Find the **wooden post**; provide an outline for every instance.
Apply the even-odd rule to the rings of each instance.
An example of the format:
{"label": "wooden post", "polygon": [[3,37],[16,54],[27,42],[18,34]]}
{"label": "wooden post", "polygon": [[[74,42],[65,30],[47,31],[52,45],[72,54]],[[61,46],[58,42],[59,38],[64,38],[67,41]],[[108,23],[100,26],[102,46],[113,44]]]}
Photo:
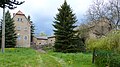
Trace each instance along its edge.
{"label": "wooden post", "polygon": [[92,63],[96,62],[95,61],[95,49],[94,47],[93,52]]}

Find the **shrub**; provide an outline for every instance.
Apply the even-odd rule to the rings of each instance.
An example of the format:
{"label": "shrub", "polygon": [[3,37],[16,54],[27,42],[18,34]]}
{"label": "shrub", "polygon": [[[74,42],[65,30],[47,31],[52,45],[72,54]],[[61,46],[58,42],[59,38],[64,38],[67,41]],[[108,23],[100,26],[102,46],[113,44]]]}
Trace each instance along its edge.
{"label": "shrub", "polygon": [[99,67],[106,67],[106,65],[109,65],[111,53],[113,52],[110,51],[98,50],[96,51],[95,64]]}
{"label": "shrub", "polygon": [[114,67],[120,67],[120,54],[113,51],[102,50],[98,50],[96,51],[95,64],[99,67],[107,67],[105,66]]}
{"label": "shrub", "polygon": [[108,34],[104,37],[102,37],[98,39],[91,39],[91,38],[86,41],[87,46],[87,50],[88,49],[92,50],[94,48],[106,50],[115,50],[120,51],[119,47],[120,48],[119,42],[120,44],[120,31],[112,31],[112,32]]}
{"label": "shrub", "polygon": [[54,49],[53,44],[46,44],[48,45],[44,45],[42,48],[43,50],[48,51],[53,51]]}
{"label": "shrub", "polygon": [[110,59],[110,65],[109,63],[110,67],[120,67],[120,54],[113,54]]}

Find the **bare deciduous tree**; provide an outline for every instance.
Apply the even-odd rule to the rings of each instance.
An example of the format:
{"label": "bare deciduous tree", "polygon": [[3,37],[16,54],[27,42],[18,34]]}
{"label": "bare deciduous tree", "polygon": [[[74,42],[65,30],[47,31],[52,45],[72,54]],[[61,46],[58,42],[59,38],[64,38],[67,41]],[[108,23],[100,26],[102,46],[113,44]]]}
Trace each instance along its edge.
{"label": "bare deciduous tree", "polygon": [[90,23],[91,21],[94,22],[94,20],[96,24],[98,20],[99,23],[99,20],[103,18],[108,20],[112,30],[112,28],[117,29],[118,29],[118,28],[120,24],[119,25],[120,21],[120,1],[118,0],[109,0],[108,2],[104,2],[104,0],[98,0],[94,1],[94,2],[90,7],[88,10],[87,17]]}

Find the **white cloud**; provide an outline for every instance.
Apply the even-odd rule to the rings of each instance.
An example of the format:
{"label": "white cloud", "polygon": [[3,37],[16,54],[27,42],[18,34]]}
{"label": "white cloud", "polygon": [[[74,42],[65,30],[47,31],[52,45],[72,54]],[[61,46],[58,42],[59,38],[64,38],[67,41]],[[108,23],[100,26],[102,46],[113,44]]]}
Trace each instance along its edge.
{"label": "white cloud", "polygon": [[[21,5],[17,6],[17,8],[13,10],[10,10],[11,13],[15,13],[20,10],[27,15],[26,16],[30,15],[31,16],[31,18],[36,25],[36,26],[38,26],[38,27],[36,27],[37,28],[37,31],[44,31],[44,30],[47,30],[48,31],[50,29],[51,30],[51,27],[52,25],[51,25],[53,23],[52,21],[53,21],[53,17],[55,17],[56,13],[59,12],[57,11],[57,8],[59,8],[61,4],[62,5],[64,1],[64,0],[38,0],[36,1],[36,0],[25,0],[25,3]],[[83,13],[85,13],[86,10],[86,11],[92,1],[92,0],[67,0],[68,4],[71,6],[75,14],[76,13],[77,17],[79,19],[80,16],[83,15]],[[0,18],[2,17],[2,9],[0,9]],[[42,30],[42,27],[43,27],[42,25],[47,26],[46,29]],[[19,1],[23,1],[23,0],[19,0]],[[38,25],[40,25],[39,27]],[[40,26],[42,26],[41,28]],[[12,15],[12,14],[11,14]],[[44,28],[45,28],[45,27]],[[49,29],[48,28],[49,28]],[[39,29],[39,30],[38,30]]]}

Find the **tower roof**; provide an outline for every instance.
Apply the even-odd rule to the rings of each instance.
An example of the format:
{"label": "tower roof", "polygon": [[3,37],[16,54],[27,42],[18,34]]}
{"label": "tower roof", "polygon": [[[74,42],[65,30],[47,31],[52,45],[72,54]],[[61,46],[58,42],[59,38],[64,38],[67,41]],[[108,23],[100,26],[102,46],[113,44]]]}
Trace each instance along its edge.
{"label": "tower roof", "polygon": [[20,10],[15,14],[18,15],[24,15]]}

